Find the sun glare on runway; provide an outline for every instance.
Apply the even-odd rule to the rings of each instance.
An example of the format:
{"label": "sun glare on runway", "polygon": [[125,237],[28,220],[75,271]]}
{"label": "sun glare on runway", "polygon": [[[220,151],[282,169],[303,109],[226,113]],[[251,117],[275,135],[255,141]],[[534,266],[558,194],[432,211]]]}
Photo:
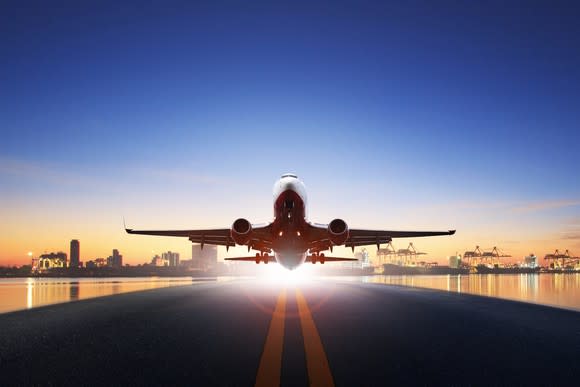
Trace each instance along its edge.
{"label": "sun glare on runway", "polygon": [[266,270],[265,270],[259,278],[263,281],[269,283],[278,284],[293,285],[305,282],[310,280],[312,276],[307,270],[303,270],[303,267],[300,267],[294,270],[289,270],[285,268],[280,265],[273,265]]}

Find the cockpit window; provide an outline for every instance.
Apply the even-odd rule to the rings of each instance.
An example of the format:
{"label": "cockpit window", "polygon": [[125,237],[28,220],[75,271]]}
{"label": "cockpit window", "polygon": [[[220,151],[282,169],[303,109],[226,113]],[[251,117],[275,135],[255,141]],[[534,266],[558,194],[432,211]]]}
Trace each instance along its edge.
{"label": "cockpit window", "polygon": [[283,178],[289,177],[293,178],[297,178],[297,175],[296,174],[286,173],[288,174],[284,174],[280,177]]}

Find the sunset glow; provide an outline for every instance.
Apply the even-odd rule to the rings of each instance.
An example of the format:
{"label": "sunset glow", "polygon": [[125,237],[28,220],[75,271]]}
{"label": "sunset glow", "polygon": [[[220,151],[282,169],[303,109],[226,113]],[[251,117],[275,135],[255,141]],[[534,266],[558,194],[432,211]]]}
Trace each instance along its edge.
{"label": "sunset glow", "polygon": [[[559,248],[580,255],[580,183],[577,172],[579,63],[565,26],[576,24],[559,13],[557,28],[540,14],[515,12],[494,22],[495,35],[476,29],[457,34],[422,7],[411,21],[404,6],[361,8],[354,12],[322,12],[312,19],[305,12],[291,13],[272,5],[251,13],[240,7],[197,6],[193,3],[182,12],[146,12],[133,21],[131,7],[120,11],[111,3],[109,11],[89,9],[70,18],[65,8],[49,7],[34,14],[15,8],[3,23],[13,38],[2,44],[4,57],[0,112],[0,266],[30,263],[28,252],[66,251],[72,238],[81,241],[81,261],[108,256],[113,248],[119,249],[129,264],[149,262],[153,251],[173,250],[190,257],[190,242],[171,238],[139,238],[123,233],[123,216],[129,226],[147,228],[229,227],[236,217],[247,217],[252,223],[272,220],[271,186],[281,173],[296,172],[306,184],[309,195],[309,219],[323,223],[340,216],[352,226],[386,229],[458,229],[455,237],[413,240],[417,248],[428,253],[425,259],[444,262],[447,256],[476,248],[500,247],[516,261],[533,251],[539,258]],[[482,26],[491,21],[469,7],[460,19]],[[528,30],[545,35],[530,43]],[[397,248],[405,248],[411,240],[394,241]],[[105,31],[90,26],[107,25]]]}

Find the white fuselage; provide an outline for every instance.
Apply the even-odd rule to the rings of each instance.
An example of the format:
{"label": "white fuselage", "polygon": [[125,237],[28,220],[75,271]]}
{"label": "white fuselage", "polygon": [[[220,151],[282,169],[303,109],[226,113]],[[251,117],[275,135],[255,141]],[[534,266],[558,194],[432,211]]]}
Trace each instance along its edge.
{"label": "white fuselage", "polygon": [[307,237],[308,227],[306,216],[306,211],[307,199],[305,185],[294,175],[290,174],[286,174],[274,184],[274,220],[272,225],[273,231],[273,238],[272,246],[276,257],[276,261],[286,268],[293,269],[305,262],[308,250],[308,241]]}

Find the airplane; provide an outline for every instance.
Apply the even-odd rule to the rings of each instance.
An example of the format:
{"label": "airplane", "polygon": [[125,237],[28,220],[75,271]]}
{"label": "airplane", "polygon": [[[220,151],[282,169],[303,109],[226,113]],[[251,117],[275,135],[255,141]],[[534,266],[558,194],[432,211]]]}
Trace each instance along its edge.
{"label": "airplane", "polygon": [[253,224],[245,218],[236,219],[230,228],[187,230],[137,230],[125,228],[126,232],[130,234],[187,237],[191,242],[200,244],[202,249],[206,244],[225,246],[226,250],[237,245],[245,245],[249,250],[256,250],[256,256],[224,258],[231,261],[253,261],[257,264],[275,262],[292,271],[307,261],[313,264],[337,261],[356,261],[356,258],[342,258],[327,256],[322,252],[329,250],[332,252],[334,247],[341,246],[351,247],[353,252],[355,247],[373,245],[379,249],[381,244],[389,243],[394,238],[437,236],[442,235],[453,235],[456,230],[440,231],[402,231],[350,229],[344,220],[338,218],[325,225],[307,221],[307,200],[305,186],[295,173],[286,173],[274,184],[274,221],[263,224]]}

